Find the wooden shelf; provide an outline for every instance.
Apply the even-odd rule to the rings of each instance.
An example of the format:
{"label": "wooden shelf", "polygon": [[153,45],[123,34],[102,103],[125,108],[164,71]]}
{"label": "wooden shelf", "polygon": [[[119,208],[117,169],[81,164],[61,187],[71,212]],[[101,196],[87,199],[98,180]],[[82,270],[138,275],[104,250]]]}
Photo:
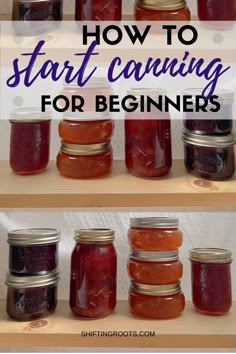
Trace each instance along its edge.
{"label": "wooden shelf", "polygon": [[172,172],[168,177],[157,180],[146,180],[134,177],[127,172],[123,161],[115,161],[114,164],[113,172],[109,177],[90,180],[75,180],[62,177],[56,170],[55,162],[52,162],[49,168],[41,174],[28,176],[18,176],[12,173],[7,161],[0,161],[0,208],[68,208],[117,207],[184,207],[188,206],[205,207],[213,207],[236,206],[236,179],[222,182],[214,182],[198,179],[186,173],[182,160],[176,160],[173,165]]}
{"label": "wooden shelf", "polygon": [[[46,319],[32,322],[17,322],[9,320],[5,312],[5,301],[0,301],[0,342],[2,346],[27,347],[105,347],[127,348],[129,347],[138,348],[236,348],[236,304],[234,304],[233,309],[228,315],[217,317],[201,315],[195,311],[189,302],[183,315],[177,319],[161,321],[151,320],[144,320],[136,318],[129,314],[128,305],[126,301],[120,301],[114,314],[104,319],[93,321],[83,321],[78,319],[71,315],[68,303],[67,301],[60,301],[56,313]],[[116,336],[83,336],[82,331],[92,332],[97,331],[103,332],[106,331],[134,331],[155,332],[155,336],[149,336],[145,337],[139,336],[120,337]]]}

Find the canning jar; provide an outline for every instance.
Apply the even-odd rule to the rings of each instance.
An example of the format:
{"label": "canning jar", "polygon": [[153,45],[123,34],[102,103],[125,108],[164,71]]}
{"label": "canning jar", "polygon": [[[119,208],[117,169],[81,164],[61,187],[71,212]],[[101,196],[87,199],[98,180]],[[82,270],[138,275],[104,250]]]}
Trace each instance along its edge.
{"label": "canning jar", "polygon": [[[128,171],[135,176],[148,179],[154,179],[168,174],[171,168],[172,164],[171,137],[171,123],[169,114],[160,112],[159,110],[155,108],[149,113],[135,112],[126,114],[125,121],[125,160]],[[164,93],[164,91],[156,89],[135,89],[128,91],[128,95],[134,96],[141,107],[141,97],[147,100],[150,96],[153,100]]]}
{"label": "canning jar", "polygon": [[232,305],[231,280],[231,269],[232,255],[230,251],[222,249],[208,248],[205,249],[197,248],[190,251],[192,286],[192,299],[195,309],[200,312],[205,314],[222,315],[228,312]]}
{"label": "canning jar", "polygon": [[[97,111],[96,106],[97,96],[104,96],[107,102],[113,93],[111,84],[106,78],[102,77],[91,77],[86,83],[83,87],[79,86],[77,82],[73,81],[69,83],[64,82],[64,86],[60,93],[60,95],[64,96],[68,99],[70,104],[69,108],[73,108],[73,98],[78,97],[77,100],[81,97],[84,101],[83,108],[84,112],[90,111],[94,112]],[[62,98],[59,102],[61,107],[63,107],[63,101]]]}
{"label": "canning jar", "polygon": [[13,171],[17,174],[25,175],[39,173],[43,171],[47,168],[49,161],[51,118],[50,112],[44,112],[43,114],[39,108],[24,108],[15,110],[11,113],[11,117],[10,121],[11,125],[10,150],[10,165]]}
{"label": "canning jar", "polygon": [[122,0],[95,0],[97,1],[89,0],[76,0],[75,19],[78,21],[120,21],[122,16]]}
{"label": "canning jar", "polygon": [[178,228],[179,224],[178,219],[167,217],[149,217],[147,218],[131,218],[130,223],[130,228],[128,232],[128,236],[129,244],[132,249],[147,251],[173,251],[178,249],[182,244],[183,240],[183,236],[182,232]]}
{"label": "canning jar", "polygon": [[[233,109],[234,95],[232,91],[221,89],[216,89],[214,95],[218,96],[217,100],[221,106],[219,112],[209,111],[215,108],[208,100],[207,112],[199,111],[195,108],[193,108],[193,112],[189,112],[185,113],[184,125],[186,129],[192,132],[197,134],[216,135],[225,135],[231,133],[232,128],[233,124]],[[202,93],[203,89],[199,88],[193,88],[184,90],[183,94],[192,96],[193,107],[195,107],[197,101],[203,103]]]}
{"label": "canning jar", "polygon": [[110,173],[112,168],[113,154],[112,148],[110,142],[99,144],[87,145],[83,145],[67,144],[62,142],[61,149],[57,157],[57,166],[58,170],[63,176],[71,178],[83,179],[87,179],[101,177],[106,175]]}
{"label": "canning jar", "polygon": [[62,9],[63,1],[61,0],[13,0],[12,19],[14,21],[62,21]]}
{"label": "canning jar", "polygon": [[200,21],[203,21],[206,26],[211,27],[217,29],[225,29],[229,28],[234,24],[231,21],[235,20],[236,3],[235,0],[226,0],[222,1],[216,0],[198,0],[197,5],[198,3],[198,17]]}
{"label": "canning jar", "polygon": [[17,276],[7,273],[6,284],[8,288],[7,293],[7,303],[6,307],[7,313],[11,318],[21,321],[30,321],[47,317],[55,311],[57,304],[57,285],[59,281],[59,272],[55,271],[44,275],[34,276]]}
{"label": "canning jar", "polygon": [[163,0],[136,0],[134,8],[134,13],[136,21],[161,21],[165,22],[170,21],[190,21],[190,12],[185,0],[167,0],[169,1]]}
{"label": "canning jar", "polygon": [[75,315],[83,318],[92,319],[100,318],[108,316],[114,309],[116,305],[116,284],[117,262],[116,252],[113,244],[114,238],[114,231],[107,229],[92,229],[88,230],[76,230],[75,235],[76,245],[72,254],[71,265],[70,303],[71,310]]}
{"label": "canning jar", "polygon": [[59,124],[59,134],[63,142],[70,144],[97,144],[104,143],[111,139],[113,134],[114,127],[114,123],[109,113],[85,112],[87,113],[66,113],[63,118],[63,119]]}
{"label": "canning jar", "polygon": [[173,284],[167,285],[150,285],[140,284],[132,282],[131,285],[129,295],[129,301],[130,309],[131,313],[137,316],[153,319],[168,319],[175,318],[181,315],[185,307],[185,299],[184,295],[181,290],[180,283]]}
{"label": "canning jar", "polygon": [[183,131],[185,168],[194,176],[211,180],[223,180],[232,177],[235,171],[235,159],[234,146],[236,142],[235,135],[231,134],[220,136],[201,135],[192,133],[187,131]]}
{"label": "canning jar", "polygon": [[57,229],[37,228],[32,229],[25,229],[15,230],[8,233],[9,253],[9,268],[11,273],[17,275],[39,275],[54,271],[58,266],[58,244],[60,240],[60,233]]}
{"label": "canning jar", "polygon": [[177,283],[181,278],[183,274],[183,266],[178,256],[178,251],[165,252],[161,252],[143,251],[132,250],[132,251],[129,257],[127,267],[129,276],[134,282],[143,284],[156,285],[164,285]]}

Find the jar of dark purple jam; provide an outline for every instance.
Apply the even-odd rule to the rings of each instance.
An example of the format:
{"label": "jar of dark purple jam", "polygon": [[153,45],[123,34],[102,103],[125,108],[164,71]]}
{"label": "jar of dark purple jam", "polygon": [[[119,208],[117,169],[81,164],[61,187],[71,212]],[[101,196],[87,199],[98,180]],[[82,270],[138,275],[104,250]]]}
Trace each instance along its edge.
{"label": "jar of dark purple jam", "polygon": [[236,138],[234,134],[230,134],[223,136],[215,136],[194,134],[188,131],[183,132],[185,166],[188,171],[196,177],[205,178],[211,180],[224,180],[233,176],[235,172],[235,157],[234,146],[236,142]]}
{"label": "jar of dark purple jam", "polygon": [[185,89],[183,94],[192,96],[193,112],[189,112],[185,113],[184,124],[185,128],[190,131],[197,134],[218,135],[225,135],[231,133],[233,122],[233,108],[234,96],[233,92],[228,90],[220,89],[215,90],[214,95],[218,96],[217,100],[221,106],[219,112],[214,112],[216,106],[208,102],[207,101],[208,106],[205,108],[207,112],[202,111],[204,110],[197,111],[196,106],[197,101],[203,104],[204,102],[202,97],[202,88]]}
{"label": "jar of dark purple jam", "polygon": [[59,281],[59,272],[55,271],[46,275],[26,277],[12,275],[7,273],[6,284],[8,288],[7,293],[7,298],[6,311],[10,318],[21,321],[30,321],[47,317],[55,311],[57,304],[57,285]]}
{"label": "jar of dark purple jam", "polygon": [[55,270],[58,266],[58,244],[60,240],[60,233],[58,230],[54,229],[34,228],[36,229],[27,229],[15,230],[8,233],[9,253],[9,269],[12,274],[19,275],[41,275]]}

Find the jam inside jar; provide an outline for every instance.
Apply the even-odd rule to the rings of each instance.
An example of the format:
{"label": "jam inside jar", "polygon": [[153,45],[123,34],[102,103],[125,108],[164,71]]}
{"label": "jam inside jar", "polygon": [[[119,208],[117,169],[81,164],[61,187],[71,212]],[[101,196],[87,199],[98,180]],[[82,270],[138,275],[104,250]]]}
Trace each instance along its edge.
{"label": "jam inside jar", "polygon": [[39,173],[43,171],[47,168],[49,162],[50,146],[51,115],[49,112],[42,113],[39,108],[30,108],[28,109],[18,109],[12,112],[10,121],[11,125],[10,152],[10,165],[13,171],[17,174],[23,175]]}
{"label": "jam inside jar", "polygon": [[116,252],[113,244],[114,238],[114,231],[108,230],[90,229],[92,230],[77,230],[75,233],[76,246],[72,254],[71,265],[70,301],[71,310],[75,315],[83,318],[92,319],[100,318],[108,316],[114,309],[116,305],[116,285],[117,259]]}
{"label": "jam inside jar", "polygon": [[129,295],[129,300],[130,310],[132,314],[141,317],[152,319],[168,319],[175,318],[181,315],[184,310],[185,306],[185,299],[184,295],[181,290],[180,284],[162,285],[150,285],[138,284],[133,282],[131,285]]}
{"label": "jam inside jar", "polygon": [[168,218],[170,217],[158,218],[154,218],[131,218],[130,227],[128,234],[128,238],[131,249],[141,250],[146,251],[173,251],[178,249],[182,244],[183,240],[183,236],[182,232],[178,228],[179,224],[178,219]]}
{"label": "jam inside jar", "polygon": [[14,0],[13,6],[12,17],[12,21],[62,21],[62,10],[63,0],[33,0],[35,1],[29,0]]}
{"label": "jam inside jar", "polygon": [[192,285],[192,299],[195,309],[203,314],[222,315],[228,312],[232,305],[231,274],[231,269],[230,265],[232,261],[232,255],[230,251],[219,249],[209,248],[207,249],[194,249],[190,251]]}
{"label": "jam inside jar", "polygon": [[97,1],[91,0],[76,0],[76,12],[75,16],[76,20],[89,21],[120,21],[122,16],[122,0],[95,0]]}
{"label": "jam inside jar", "polygon": [[198,0],[198,14],[199,20],[203,21],[206,26],[211,27],[217,29],[228,29],[233,25],[232,21],[235,21],[236,17],[235,18],[236,8],[236,4],[235,0],[227,0],[223,1],[213,0]]}

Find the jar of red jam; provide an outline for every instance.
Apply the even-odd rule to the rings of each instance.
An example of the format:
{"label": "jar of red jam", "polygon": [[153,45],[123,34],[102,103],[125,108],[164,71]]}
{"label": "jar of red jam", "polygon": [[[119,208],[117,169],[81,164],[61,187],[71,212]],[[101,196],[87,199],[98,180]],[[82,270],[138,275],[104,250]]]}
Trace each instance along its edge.
{"label": "jar of red jam", "polygon": [[17,275],[39,275],[46,274],[55,270],[58,266],[58,244],[60,240],[60,233],[57,229],[36,228],[32,229],[25,229],[15,230],[8,233],[9,253],[9,268],[11,273]]}
{"label": "jar of red jam", "polygon": [[197,248],[190,251],[192,286],[192,298],[193,304],[196,310],[204,314],[218,315],[222,315],[228,312],[232,305],[231,280],[231,269],[232,255],[230,251],[222,249],[208,248],[205,249]]}
{"label": "jar of red jam", "polygon": [[57,157],[57,166],[58,170],[63,176],[71,178],[80,179],[88,179],[100,177],[108,175],[111,171],[112,167],[113,155],[112,147],[110,142],[102,143],[103,144],[83,145],[67,144],[63,142],[62,143],[61,149]]}
{"label": "jar of red jam", "polygon": [[76,0],[75,19],[78,21],[120,21],[122,16],[122,0],[95,0],[97,1],[91,0]]}
{"label": "jar of red jam", "polygon": [[130,254],[127,266],[129,276],[134,282],[143,284],[156,285],[163,285],[174,284],[178,282],[181,278],[183,274],[183,267],[182,263],[179,259],[178,255],[178,251],[165,252],[161,252],[143,251],[132,250],[131,254]]}
{"label": "jar of red jam", "polygon": [[10,119],[11,126],[10,149],[10,165],[13,171],[17,174],[23,175],[39,173],[43,171],[47,168],[49,162],[50,146],[51,112],[44,112],[43,114],[39,108],[24,108],[15,110],[11,114],[11,121]]}
{"label": "jar of red jam", "polygon": [[189,21],[191,16],[190,17],[190,12],[185,0],[167,0],[169,1],[163,0],[136,0],[134,8],[134,16],[137,21],[161,21],[165,22],[172,21]]}
{"label": "jar of red jam", "polygon": [[61,138],[65,143],[72,144],[97,144],[104,143],[111,139],[113,134],[114,126],[114,122],[108,112],[104,113],[90,112],[84,113],[66,113],[63,119],[59,125],[59,134]]}
{"label": "jar of red jam", "polygon": [[173,284],[167,285],[152,285],[140,284],[132,282],[131,285],[129,295],[129,300],[130,310],[132,314],[141,317],[152,319],[168,319],[175,318],[181,315],[184,310],[185,306],[185,299],[184,295],[181,290],[180,283]]}
{"label": "jar of red jam", "polygon": [[44,275],[34,276],[17,276],[7,273],[6,284],[8,288],[7,293],[7,301],[6,310],[10,318],[21,321],[31,321],[47,317],[55,311],[57,304],[57,285],[59,281],[59,272],[55,271]]}
{"label": "jar of red jam", "polygon": [[117,259],[116,252],[113,244],[114,238],[114,231],[107,229],[91,229],[89,230],[76,230],[75,235],[76,245],[72,254],[71,265],[70,303],[71,311],[77,316],[88,319],[95,319],[108,316],[114,309],[116,305],[116,287]]}
{"label": "jar of red jam", "polygon": [[199,20],[204,22],[207,27],[211,27],[214,29],[227,29],[233,27],[233,22],[236,18],[235,19],[236,4],[235,0],[226,0],[222,1],[216,0],[198,0],[197,5],[198,3],[198,14]]}
{"label": "jar of red jam", "polygon": [[128,232],[128,238],[131,249],[147,251],[159,251],[163,252],[168,251],[174,251],[181,247],[183,240],[183,236],[182,232],[178,228],[179,224],[178,219],[167,217],[151,217],[147,218],[131,218],[130,223],[130,228]]}
{"label": "jar of red jam", "polygon": [[202,97],[202,88],[185,89],[183,93],[185,95],[192,96],[193,112],[185,113],[184,125],[186,129],[192,132],[197,134],[216,135],[225,135],[231,133],[232,128],[233,124],[233,111],[234,95],[232,91],[221,89],[216,89],[214,95],[218,96],[217,100],[221,106],[219,112],[211,112],[210,110],[216,108],[208,101],[207,112],[201,111],[197,112],[195,107],[197,102],[201,102],[204,103],[204,99]]}
{"label": "jar of red jam", "polygon": [[234,146],[236,142],[236,138],[234,134],[230,134],[223,136],[215,136],[195,134],[187,131],[183,132],[185,166],[189,173],[197,177],[218,181],[224,180],[233,176],[235,172],[235,159]]}
{"label": "jar of red jam", "polygon": [[[163,113],[156,109],[154,109],[149,113],[142,113],[137,111],[132,113],[127,113],[125,119],[125,160],[128,171],[135,176],[148,179],[155,179],[167,175],[171,169],[172,163],[171,138],[171,123],[169,113]],[[158,98],[158,95],[163,95],[164,91],[156,89],[135,89],[128,91],[128,95],[133,96],[140,105],[140,109],[150,96],[153,99]]]}

